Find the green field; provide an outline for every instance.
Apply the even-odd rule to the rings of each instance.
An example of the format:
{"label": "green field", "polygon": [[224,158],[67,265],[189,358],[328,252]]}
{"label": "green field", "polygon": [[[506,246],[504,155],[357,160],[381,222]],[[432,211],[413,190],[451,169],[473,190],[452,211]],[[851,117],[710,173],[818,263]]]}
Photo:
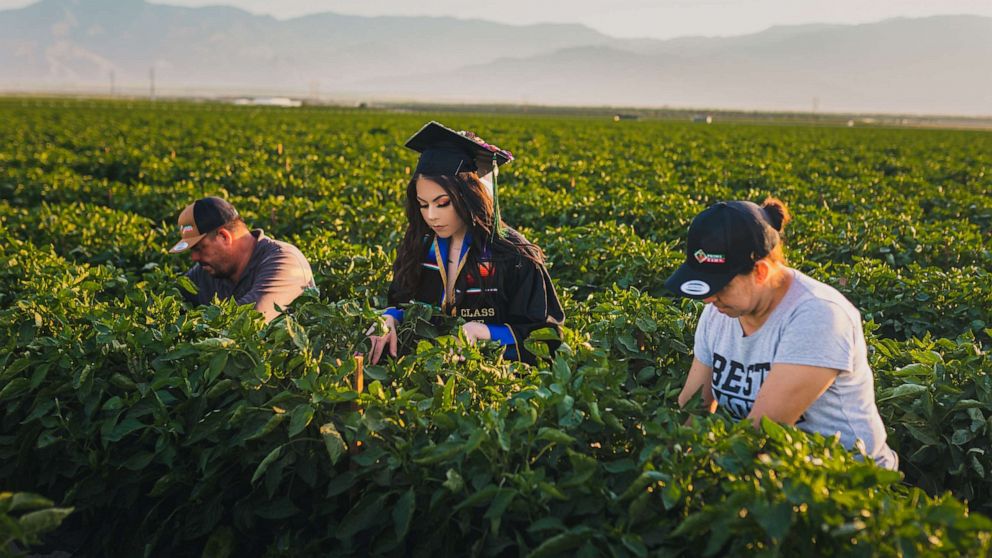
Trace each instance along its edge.
{"label": "green field", "polygon": [[[992,134],[985,132],[610,120],[578,117],[386,112],[322,108],[260,109],[215,104],[7,99],[0,104],[0,490],[40,494],[73,513],[50,508],[54,504],[0,496],[0,543],[47,531],[47,547],[85,556],[417,555],[546,556],[740,555],[985,556],[992,544],[992,272]],[[791,265],[843,291],[864,316],[880,410],[901,463],[900,475],[860,462],[836,442],[767,423],[760,433],[717,414],[689,426],[675,401],[688,367],[699,303],[668,298],[662,284],[679,263],[688,220],[712,202],[729,199],[760,201],[770,194],[787,202],[795,218],[784,239]],[[496,347],[454,349],[457,322],[431,328],[429,307],[411,307],[399,335],[415,354],[365,370],[365,392],[353,390],[354,353],[367,347],[363,333],[384,303],[393,255],[406,224],[401,201],[415,156],[402,142],[429,119],[476,132],[518,157],[499,177],[504,219],[544,248],[567,315],[563,349],[534,367],[498,360]],[[249,306],[185,307],[176,277],[190,262],[167,254],[181,207],[203,195],[225,195],[253,226],[298,245],[311,262],[320,292],[300,298],[285,317],[266,326]]]}

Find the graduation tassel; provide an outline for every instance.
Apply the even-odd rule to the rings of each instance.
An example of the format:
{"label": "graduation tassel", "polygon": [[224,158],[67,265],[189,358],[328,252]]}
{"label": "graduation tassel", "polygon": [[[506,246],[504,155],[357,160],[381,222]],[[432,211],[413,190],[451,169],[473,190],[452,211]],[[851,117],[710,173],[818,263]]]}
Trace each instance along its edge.
{"label": "graduation tassel", "polygon": [[497,237],[501,238],[505,237],[506,233],[501,224],[501,214],[498,197],[498,166],[496,153],[493,153],[492,166],[493,164],[492,175],[492,186],[493,208],[493,238]]}

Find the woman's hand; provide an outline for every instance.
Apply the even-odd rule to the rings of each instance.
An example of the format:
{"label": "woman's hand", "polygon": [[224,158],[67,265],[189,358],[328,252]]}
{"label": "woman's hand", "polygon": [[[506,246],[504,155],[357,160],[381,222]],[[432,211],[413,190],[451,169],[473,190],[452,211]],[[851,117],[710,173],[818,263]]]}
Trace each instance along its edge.
{"label": "woman's hand", "polygon": [[483,322],[467,322],[462,326],[462,330],[467,341],[471,344],[476,344],[478,340],[486,340],[491,339],[489,328]]}
{"label": "woman's hand", "polygon": [[396,321],[394,317],[390,315],[384,315],[382,318],[382,325],[386,331],[383,335],[374,335],[378,328],[377,325],[373,325],[366,333],[371,342],[368,358],[371,364],[376,364],[380,358],[385,348],[389,346],[389,354],[393,357],[397,357],[397,344]]}

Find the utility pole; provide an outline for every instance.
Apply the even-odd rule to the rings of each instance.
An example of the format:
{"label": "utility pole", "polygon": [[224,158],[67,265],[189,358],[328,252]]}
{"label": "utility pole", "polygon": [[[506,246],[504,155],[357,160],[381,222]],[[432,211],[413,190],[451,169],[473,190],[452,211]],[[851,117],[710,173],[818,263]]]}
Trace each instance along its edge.
{"label": "utility pole", "polygon": [[150,100],[155,101],[155,73],[154,66],[151,66],[149,70],[150,86]]}
{"label": "utility pole", "polygon": [[110,85],[110,96],[113,97],[115,96],[115,72],[112,68],[109,73]]}

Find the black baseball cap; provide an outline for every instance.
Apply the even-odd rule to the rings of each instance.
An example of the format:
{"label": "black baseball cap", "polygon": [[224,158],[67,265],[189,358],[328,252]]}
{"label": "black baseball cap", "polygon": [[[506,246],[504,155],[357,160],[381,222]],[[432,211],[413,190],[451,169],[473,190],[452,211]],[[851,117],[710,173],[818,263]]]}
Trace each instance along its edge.
{"label": "black baseball cap", "polygon": [[218,197],[208,197],[196,201],[184,208],[179,217],[178,222],[181,237],[180,241],[169,250],[170,253],[180,253],[194,246],[207,234],[237,219],[239,215],[235,208],[227,201]]}
{"label": "black baseball cap", "polygon": [[678,295],[696,299],[704,299],[717,293],[738,274],[750,271],[756,262],[770,253],[780,241],[779,233],[772,225],[763,209],[755,203],[746,201],[718,202],[695,217],[689,227],[686,248],[686,260],[665,282],[666,288]]}
{"label": "black baseball cap", "polygon": [[427,176],[452,176],[460,172],[476,171],[480,177],[487,175],[492,172],[493,159],[499,167],[514,159],[510,152],[489,144],[471,132],[452,130],[435,121],[431,121],[425,125],[406,142],[405,146],[421,154],[415,172]]}

